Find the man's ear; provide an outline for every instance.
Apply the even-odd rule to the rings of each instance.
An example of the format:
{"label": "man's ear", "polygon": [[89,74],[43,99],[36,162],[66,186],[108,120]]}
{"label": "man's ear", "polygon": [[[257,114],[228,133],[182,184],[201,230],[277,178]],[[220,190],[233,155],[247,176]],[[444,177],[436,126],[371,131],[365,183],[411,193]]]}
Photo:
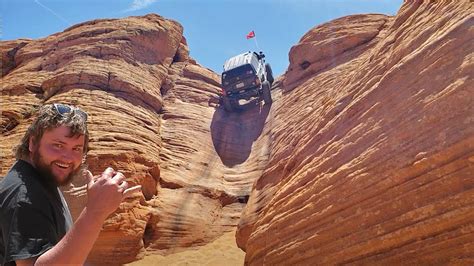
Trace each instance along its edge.
{"label": "man's ear", "polygon": [[29,143],[28,147],[29,151],[30,152],[32,153],[35,149],[35,143],[34,138],[35,137],[31,136],[29,138]]}

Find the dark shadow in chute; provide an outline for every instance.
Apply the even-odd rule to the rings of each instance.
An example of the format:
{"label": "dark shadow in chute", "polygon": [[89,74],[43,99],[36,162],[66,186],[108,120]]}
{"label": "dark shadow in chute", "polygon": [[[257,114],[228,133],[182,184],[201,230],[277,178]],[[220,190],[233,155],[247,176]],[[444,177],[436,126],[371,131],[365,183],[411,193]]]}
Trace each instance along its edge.
{"label": "dark shadow in chute", "polygon": [[235,112],[226,112],[223,107],[217,108],[213,116],[210,128],[214,147],[223,164],[230,167],[240,164],[246,161],[250,155],[253,143],[261,134],[271,107],[271,104],[264,105],[258,102],[250,102],[242,107],[242,110]]}

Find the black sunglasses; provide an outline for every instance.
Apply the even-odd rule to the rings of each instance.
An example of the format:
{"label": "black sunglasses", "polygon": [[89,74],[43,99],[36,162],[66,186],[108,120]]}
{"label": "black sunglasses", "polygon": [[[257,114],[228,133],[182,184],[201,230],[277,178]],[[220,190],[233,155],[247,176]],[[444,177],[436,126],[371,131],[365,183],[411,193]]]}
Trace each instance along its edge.
{"label": "black sunglasses", "polygon": [[71,111],[75,111],[80,115],[80,117],[81,115],[86,122],[88,117],[87,113],[78,108],[74,108],[68,105],[54,103],[53,106],[56,112],[61,115],[67,114],[73,112]]}

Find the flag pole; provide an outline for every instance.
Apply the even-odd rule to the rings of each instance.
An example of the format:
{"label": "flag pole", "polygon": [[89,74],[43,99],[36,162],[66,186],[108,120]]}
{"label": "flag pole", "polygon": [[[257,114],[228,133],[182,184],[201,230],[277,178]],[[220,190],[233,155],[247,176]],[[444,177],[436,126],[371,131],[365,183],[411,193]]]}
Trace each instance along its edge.
{"label": "flag pole", "polygon": [[255,35],[254,39],[256,47],[257,47],[258,53],[260,51],[260,47],[259,47],[256,35]]}

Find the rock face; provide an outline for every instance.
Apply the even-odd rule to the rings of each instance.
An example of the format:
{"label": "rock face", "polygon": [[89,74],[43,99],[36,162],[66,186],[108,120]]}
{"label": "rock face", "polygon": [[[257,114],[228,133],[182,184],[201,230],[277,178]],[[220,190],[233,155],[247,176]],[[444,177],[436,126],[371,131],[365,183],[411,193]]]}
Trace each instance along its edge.
{"label": "rock face", "polygon": [[[305,264],[474,264],[474,161],[473,20],[473,5],[468,1],[434,2],[406,1],[395,18],[376,14],[344,17],[311,29],[290,51],[290,68],[273,84],[273,106],[250,103],[243,112],[229,113],[215,107],[220,91],[219,76],[191,59],[182,28],[178,23],[153,14],[116,20],[97,20],[80,24],[43,39],[0,42],[2,59],[0,175],[6,173],[14,160],[11,150],[18,142],[30,123],[36,108],[47,102],[75,103],[89,113],[91,148],[86,161],[95,174],[109,165],[124,172],[130,183],[143,185],[143,193],[125,202],[107,221],[89,259],[91,263],[128,263],[150,254],[167,255],[207,244],[237,229],[236,242],[246,253],[246,265]],[[73,185],[64,188],[73,216],[77,217],[87,200],[83,180],[74,180]]]}
{"label": "rock face", "polygon": [[[97,20],[76,25],[62,32],[37,40],[21,40],[1,42],[2,68],[1,111],[1,175],[5,174],[14,161],[12,150],[26,130],[36,109],[43,104],[54,102],[76,104],[88,112],[91,141],[87,162],[93,173],[99,173],[109,165],[125,173],[130,183],[143,185],[143,193],[126,202],[107,220],[89,259],[90,263],[127,263],[140,258],[149,253],[169,254],[189,247],[203,245],[235,229],[254,180],[260,176],[269,153],[251,153],[253,142],[261,131],[268,113],[268,108],[259,115],[254,112],[231,115],[215,110],[215,102],[220,92],[220,80],[218,75],[198,64],[190,57],[182,27],[176,22],[152,14],[143,17]],[[73,185],[64,189],[74,217],[78,216],[87,199],[83,180],[74,180]],[[251,163],[245,164],[247,157]]]}
{"label": "rock face", "polygon": [[474,264],[474,126],[473,53],[474,49],[473,6],[469,1],[446,2],[406,1],[396,16],[360,15],[341,18],[311,29],[290,52],[290,65],[275,93],[282,93],[271,108],[271,150],[268,164],[262,175],[255,183],[237,232],[237,242],[246,252],[246,263],[250,265],[306,264],[311,265],[358,264]]}

